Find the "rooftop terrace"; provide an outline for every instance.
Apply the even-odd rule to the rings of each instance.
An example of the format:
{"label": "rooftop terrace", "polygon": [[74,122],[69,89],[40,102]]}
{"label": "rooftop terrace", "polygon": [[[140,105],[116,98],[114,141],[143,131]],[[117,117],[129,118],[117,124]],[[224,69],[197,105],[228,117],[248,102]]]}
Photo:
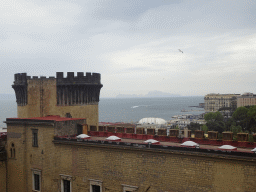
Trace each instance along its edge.
{"label": "rooftop terrace", "polygon": [[[252,152],[250,148],[237,148],[237,150],[223,150],[219,149],[220,146],[200,144],[199,148],[195,147],[181,146],[181,143],[190,139],[186,138],[182,139],[175,142],[166,141],[162,141],[158,144],[148,144],[144,142],[147,138],[145,134],[145,139],[121,138],[121,141],[112,141],[106,140],[107,136],[93,136],[90,134],[88,134],[92,136],[88,139],[76,139],[76,135],[70,136],[54,137],[54,143],[58,144],[81,145],[88,145],[92,146],[116,148],[144,150],[148,150],[158,152],[174,153],[181,154],[186,154],[200,156],[214,156],[218,158],[240,158],[246,159],[250,161],[256,161],[256,153]],[[134,133],[129,135],[135,135]]]}

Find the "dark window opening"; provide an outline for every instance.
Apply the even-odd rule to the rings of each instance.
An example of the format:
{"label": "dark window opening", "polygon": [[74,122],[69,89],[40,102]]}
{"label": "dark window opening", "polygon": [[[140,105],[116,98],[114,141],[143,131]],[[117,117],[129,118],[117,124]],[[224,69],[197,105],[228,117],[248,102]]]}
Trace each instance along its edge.
{"label": "dark window opening", "polygon": [[70,181],[68,180],[63,180],[63,186],[64,192],[70,192]]}
{"label": "dark window opening", "polygon": [[15,158],[15,152],[14,143],[11,144],[10,153],[10,158]]}
{"label": "dark window opening", "polygon": [[83,134],[83,126],[79,124],[77,124],[77,133],[78,135]]}
{"label": "dark window opening", "polygon": [[92,185],[92,192],[100,192],[100,186],[96,185]]}
{"label": "dark window opening", "polygon": [[32,131],[32,138],[33,136],[32,143],[33,148],[34,147],[38,147],[38,130],[34,129]]}
{"label": "dark window opening", "polygon": [[14,157],[13,156],[13,151],[11,147],[10,152],[10,158]]}
{"label": "dark window opening", "polygon": [[72,115],[70,113],[66,113],[65,117],[66,116],[68,118],[72,118]]}
{"label": "dark window opening", "polygon": [[39,192],[40,188],[40,176],[38,174],[34,174],[34,190],[38,190]]}

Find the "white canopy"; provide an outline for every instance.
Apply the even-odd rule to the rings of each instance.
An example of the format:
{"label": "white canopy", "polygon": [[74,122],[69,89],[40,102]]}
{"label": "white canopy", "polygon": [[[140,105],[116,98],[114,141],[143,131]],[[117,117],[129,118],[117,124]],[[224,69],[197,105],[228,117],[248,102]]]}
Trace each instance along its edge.
{"label": "white canopy", "polygon": [[142,124],[166,124],[167,123],[166,120],[165,120],[161,118],[156,118],[151,117],[147,118],[144,118],[138,121],[140,122],[137,123]]}
{"label": "white canopy", "polygon": [[115,141],[116,140],[120,140],[122,139],[116,136],[108,136],[110,137],[106,138],[106,140],[110,140]]}
{"label": "white canopy", "polygon": [[85,134],[81,134],[76,137],[77,138],[84,139],[85,138],[89,138],[91,137]]}
{"label": "white canopy", "polygon": [[195,146],[199,146],[200,145],[192,141],[187,141],[183,143],[180,145],[185,146],[191,146],[191,147]]}
{"label": "white canopy", "polygon": [[153,139],[149,139],[143,142],[155,144],[160,142],[158,141]]}
{"label": "white canopy", "polygon": [[222,149],[228,149],[229,150],[236,149],[236,147],[229,145],[222,145],[222,146],[217,148]]}
{"label": "white canopy", "polygon": [[254,150],[250,150],[253,152],[256,152],[256,148],[252,149]]}

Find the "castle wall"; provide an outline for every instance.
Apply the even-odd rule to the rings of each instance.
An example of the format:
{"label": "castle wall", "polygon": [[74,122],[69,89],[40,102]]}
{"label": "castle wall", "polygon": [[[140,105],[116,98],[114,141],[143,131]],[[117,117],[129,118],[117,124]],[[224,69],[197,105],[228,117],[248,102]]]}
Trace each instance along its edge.
{"label": "castle wall", "polygon": [[[27,191],[26,184],[26,174],[27,176],[26,169],[26,160],[27,162],[26,155],[26,130],[24,126],[20,125],[8,125],[7,143],[6,147],[7,155],[7,190],[8,192],[15,191],[25,192]],[[11,152],[12,144],[14,144],[15,152],[15,154],[12,158]]]}
{"label": "castle wall", "polygon": [[27,89],[28,94],[27,105],[17,106],[17,113],[19,118],[41,117],[49,115],[58,115],[62,117],[65,117],[67,113],[70,113],[73,118],[87,118],[87,125],[93,125],[98,126],[98,103],[75,105],[57,105],[57,101],[56,80],[55,78],[48,78],[50,79],[42,78],[37,79],[31,79],[27,80]]}
{"label": "castle wall", "polygon": [[[31,191],[32,187],[32,169],[36,169],[43,170],[42,176],[45,178],[42,181],[42,188],[50,188],[51,182],[46,182],[53,177],[50,175],[53,173],[54,168],[56,165],[56,161],[53,161],[55,156],[53,148],[54,148],[52,141],[54,137],[54,127],[45,125],[8,125],[7,153],[8,157],[8,161],[7,168],[8,172],[7,177],[7,188],[8,192],[17,192],[15,191],[24,192]],[[32,147],[32,129],[38,129],[38,147]],[[15,158],[11,158],[10,149],[13,143],[14,144],[16,153]],[[50,191],[58,191],[56,190],[47,190]]]}
{"label": "castle wall", "polygon": [[[78,142],[68,143],[61,141],[57,141],[53,142],[54,129],[54,125],[27,125],[23,127],[8,125],[8,147],[13,142],[16,147],[16,151],[17,155],[16,159],[8,159],[8,192],[17,191],[31,191],[32,187],[32,169],[40,170],[42,178],[41,183],[42,187],[42,191],[60,191],[61,181],[61,175],[71,176],[72,191],[89,192],[90,179],[102,181],[103,192],[112,191],[122,191],[123,184],[138,187],[138,192],[146,191],[150,192],[169,191],[238,191],[256,191],[256,166],[255,162],[248,159],[229,157],[223,158],[216,156],[179,152],[160,151],[152,149],[126,148],[118,146],[109,146],[98,144],[82,144]],[[32,147],[32,128],[38,128],[38,147]]]}
{"label": "castle wall", "polygon": [[6,161],[0,161],[0,191],[2,192],[6,192]]}
{"label": "castle wall", "polygon": [[204,157],[185,155],[172,154],[168,153],[139,150],[129,150],[113,148],[85,146],[56,145],[56,159],[60,160],[59,166],[55,168],[57,173],[74,176],[73,187],[74,191],[89,191],[89,179],[99,180],[103,181],[103,189],[106,191],[122,191],[122,184],[130,185],[139,187],[138,191],[145,191],[149,188],[148,192],[169,191],[256,191],[256,186],[255,182],[256,177],[255,173],[256,169],[255,163],[244,161]]}

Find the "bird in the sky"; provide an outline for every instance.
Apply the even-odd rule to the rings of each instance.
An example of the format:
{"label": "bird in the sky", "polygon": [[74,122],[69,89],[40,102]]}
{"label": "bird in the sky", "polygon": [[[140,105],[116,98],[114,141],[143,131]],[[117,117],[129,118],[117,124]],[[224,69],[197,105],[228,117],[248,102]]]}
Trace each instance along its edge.
{"label": "bird in the sky", "polygon": [[182,52],[179,48],[178,50],[183,53],[183,50]]}

